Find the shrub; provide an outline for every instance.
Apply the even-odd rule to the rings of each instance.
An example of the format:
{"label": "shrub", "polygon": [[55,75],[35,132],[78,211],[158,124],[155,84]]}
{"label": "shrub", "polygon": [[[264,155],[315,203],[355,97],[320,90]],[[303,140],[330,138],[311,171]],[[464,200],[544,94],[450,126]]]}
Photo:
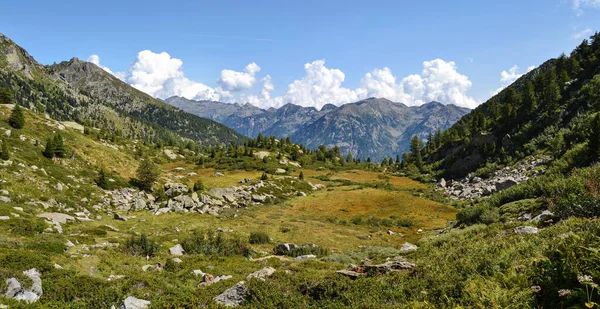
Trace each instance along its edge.
{"label": "shrub", "polygon": [[203,181],[202,183],[199,179],[198,181],[194,182],[193,189],[194,192],[198,191],[202,191],[205,190],[205,185],[204,187]]}
{"label": "shrub", "polygon": [[104,189],[108,189],[108,181],[106,177],[106,173],[104,169],[102,168],[101,168],[98,173],[97,178],[96,176],[95,182],[100,188]]}
{"label": "shrub", "polygon": [[204,232],[194,231],[191,236],[185,239],[182,243],[184,250],[188,253],[197,254],[214,255],[227,256],[240,255],[248,257],[252,254],[248,246],[242,242],[239,238],[225,238],[222,233],[216,233],[213,231]]}
{"label": "shrub", "polygon": [[487,206],[481,205],[474,206],[462,209],[456,216],[458,221],[463,224],[470,225],[478,223],[490,224],[498,221],[500,217],[497,209]]}
{"label": "shrub", "polygon": [[[40,301],[44,303],[50,303],[55,302],[54,306],[47,306],[58,308],[63,307],[67,304],[73,308],[107,308],[111,305],[121,300],[116,286],[105,279],[96,278],[88,276],[78,276],[74,274],[66,275],[56,278],[50,278],[52,284],[44,284],[44,296]],[[49,280],[45,276],[44,280]]]}
{"label": "shrub", "polygon": [[572,217],[595,217],[600,215],[600,167],[596,166],[595,167],[576,170],[566,179],[558,179],[550,185],[550,201],[557,215],[563,218]]}
{"label": "shrub", "polygon": [[249,243],[252,244],[265,244],[269,242],[270,240],[270,238],[266,233],[262,232],[252,232],[249,237]]}
{"label": "shrub", "polygon": [[4,160],[8,160],[10,158],[10,154],[7,142],[5,140],[1,140],[2,144],[0,150],[0,159]]}
{"label": "shrub", "polygon": [[263,172],[262,176],[261,174],[260,180],[264,181],[268,180],[268,176],[267,174]]}
{"label": "shrub", "polygon": [[147,236],[143,234],[139,236],[133,235],[127,240],[126,245],[126,249],[131,255],[138,256],[148,256],[152,257],[159,250],[160,246],[157,242],[147,237]]}
{"label": "shrub", "polygon": [[414,226],[413,222],[409,219],[398,219],[396,222],[396,226],[399,227],[406,227],[408,228]]}

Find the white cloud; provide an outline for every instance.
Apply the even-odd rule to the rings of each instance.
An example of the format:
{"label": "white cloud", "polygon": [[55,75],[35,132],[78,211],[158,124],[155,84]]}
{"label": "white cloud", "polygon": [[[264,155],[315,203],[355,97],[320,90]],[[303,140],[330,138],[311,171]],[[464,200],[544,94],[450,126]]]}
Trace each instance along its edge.
{"label": "white cloud", "polygon": [[181,96],[191,99],[205,100],[222,100],[232,96],[230,93],[219,88],[213,88],[204,84],[196,82],[186,78],[182,69],[183,62],[179,59],[173,58],[166,52],[159,53],[155,53],[149,50],[145,50],[138,53],[137,59],[130,67],[124,80],[134,87],[153,96],[163,99],[174,95]]}
{"label": "white cloud", "polygon": [[94,54],[94,55],[89,56],[86,61],[94,64],[99,67],[103,69],[107,72],[111,74],[120,79],[123,79],[124,75],[124,73],[122,72],[118,72],[114,73],[111,69],[105,66],[101,65],[100,61],[100,57],[98,55]]}
{"label": "white cloud", "polygon": [[600,0],[572,0],[573,2],[573,9],[576,13],[577,17],[584,14],[584,9],[587,8],[600,8]]}
{"label": "white cloud", "polygon": [[224,89],[228,91],[237,92],[243,90],[248,89],[252,87],[256,81],[255,74],[262,69],[254,62],[247,65],[244,72],[239,72],[227,69],[222,70],[217,82]]}
{"label": "white cloud", "polygon": [[497,94],[505,88],[511,84],[523,75],[529,72],[534,69],[535,69],[535,66],[530,66],[528,67],[526,72],[524,73],[519,73],[519,66],[515,65],[512,67],[507,71],[505,70],[500,73],[500,81],[502,85],[502,86],[495,90],[490,93],[492,96]]}
{"label": "white cloud", "polygon": [[592,34],[592,32],[593,32],[591,28],[586,28],[586,29],[576,32],[571,35],[571,39],[576,40],[581,40],[588,37],[588,36]]}
{"label": "white cloud", "polygon": [[[197,100],[212,100],[216,101],[250,103],[264,108],[281,106],[287,103],[320,108],[329,103],[337,105],[354,102],[369,97],[381,97],[409,105],[419,105],[433,100],[448,104],[453,104],[472,108],[480,103],[467,94],[472,85],[468,77],[458,72],[456,64],[439,59],[423,62],[423,71],[419,74],[414,74],[401,78],[396,77],[389,68],[374,69],[363,77],[358,88],[352,89],[343,86],[346,76],[341,70],[327,67],[324,59],[304,64],[305,73],[303,77],[290,83],[282,95],[273,98],[274,85],[271,76],[267,75],[260,79],[262,86],[260,90],[255,88],[261,68],[254,62],[247,65],[242,73],[228,69],[222,70],[217,80],[218,87],[213,87],[188,79],[183,72],[183,62],[165,52],[155,53],[149,50],[145,50],[138,53],[136,60],[120,78],[134,87],[151,95],[163,99],[175,95]],[[88,60],[99,64],[99,57],[94,55]]]}

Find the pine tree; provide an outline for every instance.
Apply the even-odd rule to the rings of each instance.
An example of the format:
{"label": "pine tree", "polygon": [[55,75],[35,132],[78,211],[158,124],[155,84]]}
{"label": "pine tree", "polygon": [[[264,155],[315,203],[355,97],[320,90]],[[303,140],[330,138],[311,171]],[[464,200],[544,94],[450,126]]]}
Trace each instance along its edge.
{"label": "pine tree", "polygon": [[14,101],[14,95],[10,89],[6,88],[0,88],[0,104],[12,104]]}
{"label": "pine tree", "polygon": [[353,162],[353,158],[351,153],[349,150],[348,153],[346,157],[346,161],[350,163],[351,162]]}
{"label": "pine tree", "polygon": [[106,173],[104,169],[105,168],[101,168],[98,173],[98,175],[95,181],[98,186],[103,189],[108,189],[108,182],[106,177]]}
{"label": "pine tree", "polygon": [[16,129],[20,129],[24,127],[25,121],[22,109],[19,105],[20,104],[15,104],[15,107],[14,107],[10,116],[8,120],[10,126]]}
{"label": "pine tree", "polygon": [[397,155],[396,158],[395,164],[398,165],[400,164],[401,160],[400,159],[400,155]]}
{"label": "pine tree", "polygon": [[537,104],[537,100],[533,84],[530,80],[525,83],[525,88],[523,92],[522,100],[523,116],[529,116],[529,114],[534,112],[535,109]]}
{"label": "pine tree", "polygon": [[418,135],[414,135],[410,143],[411,159],[412,157],[413,162],[417,167],[421,168],[422,166],[422,154],[421,156],[422,143],[419,138]]}
{"label": "pine tree", "polygon": [[592,162],[597,162],[600,158],[600,114],[596,114],[592,121],[591,128],[591,133],[589,138],[588,145],[589,155]]}
{"label": "pine tree", "polygon": [[260,178],[260,180],[264,181],[268,180],[268,176],[267,174],[263,172],[263,173]]}
{"label": "pine tree", "polygon": [[10,157],[10,153],[9,151],[7,142],[4,139],[2,142],[2,145],[0,149],[0,159],[4,160],[8,160]]}
{"label": "pine tree", "polygon": [[303,171],[301,171],[298,178],[300,179],[298,180],[304,180],[304,176]]}
{"label": "pine tree", "polygon": [[54,156],[61,158],[65,157],[67,153],[67,149],[65,148],[63,139],[60,133],[59,133],[54,136],[53,142],[54,150]]}
{"label": "pine tree", "polygon": [[55,154],[54,149],[54,143],[52,138],[47,138],[45,148],[43,152],[43,155],[47,158],[53,159],[51,158],[53,158]]}
{"label": "pine tree", "polygon": [[153,183],[157,180],[160,175],[160,172],[158,168],[147,155],[142,161],[139,166],[136,172],[137,181],[141,189],[146,190],[151,190]]}

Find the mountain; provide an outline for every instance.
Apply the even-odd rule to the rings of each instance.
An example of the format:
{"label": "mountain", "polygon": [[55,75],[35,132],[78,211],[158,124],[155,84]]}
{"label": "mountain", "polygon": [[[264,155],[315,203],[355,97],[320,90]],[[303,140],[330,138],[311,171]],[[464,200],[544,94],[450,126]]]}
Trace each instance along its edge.
{"label": "mountain", "polygon": [[589,41],[585,40],[568,56],[564,54],[557,58],[548,60],[537,68],[524,75],[505,89],[463,117],[425,149],[425,160],[436,167],[444,177],[458,178],[485,166],[501,165],[530,156],[540,154],[549,154],[553,156],[559,170],[566,171],[571,168],[588,165],[597,160],[590,150],[586,150],[600,132],[594,134],[593,120],[600,107],[600,35],[594,34]]}
{"label": "mountain", "polygon": [[40,113],[45,113],[58,120],[71,120],[108,131],[112,134],[152,141],[162,141],[168,143],[176,143],[183,138],[207,144],[239,142],[246,140],[244,136],[215,121],[202,118],[185,112],[152,97],[130,86],[94,64],[82,61],[76,58],[57,64],[45,66],[40,64],[22,48],[0,33],[0,88],[9,88],[14,94],[16,100],[26,107]]}
{"label": "mountain", "polygon": [[244,105],[207,101],[194,101],[179,97],[171,97],[164,101],[188,112],[220,122],[246,136],[254,137],[261,133],[265,135],[273,135],[281,138],[290,136],[294,141],[313,149],[322,144],[328,147],[339,146],[343,155],[349,151],[356,157],[363,158],[370,157],[376,161],[388,156],[400,154],[408,150],[410,138],[415,134],[424,137],[438,129],[446,129],[468,112],[469,109],[433,102],[416,107],[411,107],[384,99],[371,98],[354,103],[337,106],[328,103],[320,111],[313,107],[303,107],[289,103],[277,109],[271,108],[267,110],[248,104]]}

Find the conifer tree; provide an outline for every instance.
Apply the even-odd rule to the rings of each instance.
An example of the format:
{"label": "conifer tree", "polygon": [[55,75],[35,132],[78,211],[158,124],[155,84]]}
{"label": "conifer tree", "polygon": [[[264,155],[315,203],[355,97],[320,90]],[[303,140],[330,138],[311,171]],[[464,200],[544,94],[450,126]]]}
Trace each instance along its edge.
{"label": "conifer tree", "polygon": [[160,172],[158,168],[147,155],[142,161],[139,166],[136,172],[137,181],[141,189],[148,191],[152,189],[152,184],[157,180],[160,175]]}
{"label": "conifer tree", "polygon": [[598,162],[600,158],[600,114],[596,114],[592,120],[591,129],[588,145],[589,155],[592,162]]}
{"label": "conifer tree", "polygon": [[3,139],[2,144],[0,150],[0,159],[4,160],[8,160],[10,157],[10,153],[9,151],[7,142],[4,140]]}
{"label": "conifer tree", "polygon": [[12,104],[14,101],[14,95],[10,89],[6,88],[0,88],[0,104]]}
{"label": "conifer tree", "polygon": [[414,135],[410,143],[411,159],[412,157],[413,162],[417,167],[421,168],[422,166],[422,157],[421,153],[422,143],[419,138],[418,135]]}
{"label": "conifer tree", "polygon": [[298,178],[300,179],[298,180],[304,180],[304,176],[303,171],[301,171]]}
{"label": "conifer tree", "polygon": [[52,159],[54,156],[55,155],[54,150],[54,143],[52,138],[47,138],[44,151],[43,150],[43,155],[47,158],[48,158]]}
{"label": "conifer tree", "polygon": [[24,127],[25,121],[22,109],[19,105],[20,104],[15,104],[15,107],[14,107],[10,116],[8,120],[10,126],[16,129],[20,129]]}
{"label": "conifer tree", "polygon": [[59,133],[54,136],[53,142],[53,146],[54,156],[61,158],[65,157],[67,153],[67,149],[65,148],[63,139],[61,134]]}

